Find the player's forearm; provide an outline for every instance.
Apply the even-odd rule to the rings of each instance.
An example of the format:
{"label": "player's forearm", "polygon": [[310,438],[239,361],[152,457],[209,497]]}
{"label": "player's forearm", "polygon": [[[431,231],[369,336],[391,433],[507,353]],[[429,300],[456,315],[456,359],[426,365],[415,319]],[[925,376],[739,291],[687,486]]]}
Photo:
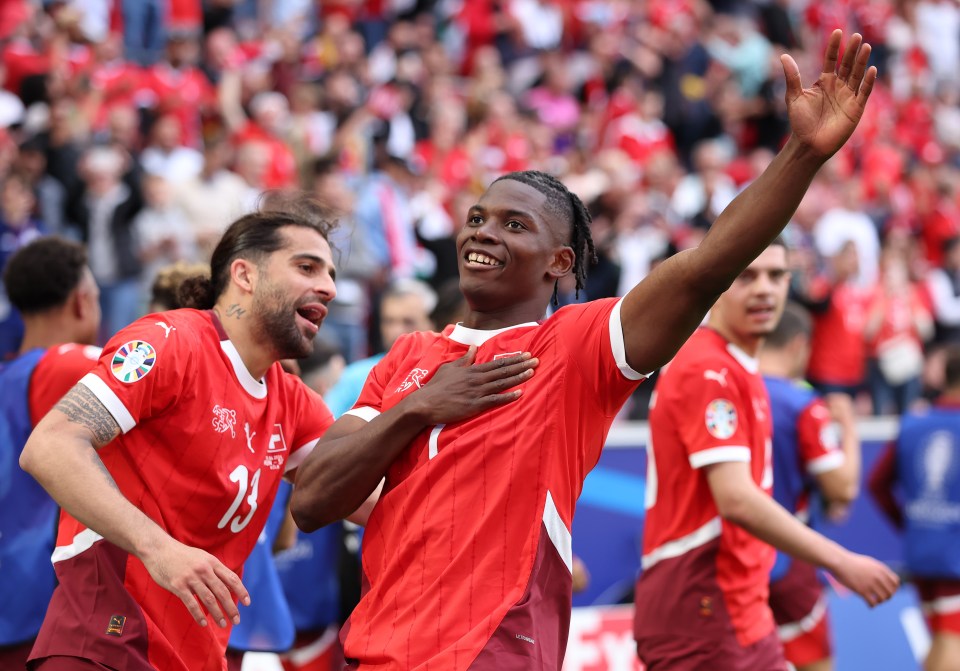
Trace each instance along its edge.
{"label": "player's forearm", "polygon": [[155,523],[126,499],[105,467],[92,443],[68,422],[56,422],[59,412],[54,410],[34,431],[21,454],[20,466],[38,481],[58,504],[80,522],[112,543],[142,559],[170,537]]}
{"label": "player's forearm", "polygon": [[759,539],[796,558],[826,569],[831,570],[840,562],[847,551],[837,544],[809,528],[798,520],[770,497],[754,486],[752,489],[745,488],[735,503],[721,509],[721,513],[726,520],[740,526]]}
{"label": "player's forearm", "polygon": [[696,251],[698,258],[696,265],[703,273],[702,279],[705,286],[716,287],[721,292],[756,258],[783,229],[794,213],[824,159],[791,137],[783,149],[760,176],[730,203],[719,216]]}
{"label": "player's forearm", "polygon": [[299,468],[290,504],[291,511],[299,529],[309,532],[335,521],[346,518],[360,508],[379,484],[395,459],[428,424],[418,406],[413,394],[393,408],[366,422],[358,418],[349,416],[342,418],[335,423]]}

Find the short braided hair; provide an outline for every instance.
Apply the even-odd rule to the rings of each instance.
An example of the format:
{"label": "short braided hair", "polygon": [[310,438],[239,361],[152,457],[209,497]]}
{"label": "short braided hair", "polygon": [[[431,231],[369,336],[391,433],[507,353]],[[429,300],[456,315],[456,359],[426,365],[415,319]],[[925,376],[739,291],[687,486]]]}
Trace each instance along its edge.
{"label": "short braided hair", "polygon": [[[575,253],[574,271],[576,282],[576,297],[585,286],[588,266],[598,261],[590,229],[592,218],[582,200],[555,177],[540,171],[520,171],[508,173],[498,178],[494,183],[503,180],[513,180],[535,188],[546,196],[548,206],[554,216],[571,222],[572,232],[568,243]],[[556,302],[556,289],[553,300]]]}

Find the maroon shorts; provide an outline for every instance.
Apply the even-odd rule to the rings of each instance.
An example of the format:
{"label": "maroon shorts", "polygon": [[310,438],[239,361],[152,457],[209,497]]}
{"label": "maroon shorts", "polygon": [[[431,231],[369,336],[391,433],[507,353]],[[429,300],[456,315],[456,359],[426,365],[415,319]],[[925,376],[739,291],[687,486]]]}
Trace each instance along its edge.
{"label": "maroon shorts", "polygon": [[832,649],[825,596],[814,566],[798,560],[793,559],[787,572],[781,579],[771,582],[769,601],[777,626],[787,660],[796,666],[803,666],[832,657]]}
{"label": "maroon shorts", "polygon": [[31,661],[30,667],[31,671],[118,671],[110,667],[97,662],[77,657],[65,656],[52,656]]}
{"label": "maroon shorts", "polygon": [[642,575],[636,588],[634,629],[638,656],[650,671],[787,671],[781,644],[772,623],[767,634],[749,645],[743,645],[739,642],[721,590],[717,582],[713,550],[709,544],[678,557],[664,560]]}
{"label": "maroon shorts", "polygon": [[960,635],[960,581],[945,579],[915,579],[914,581],[919,593],[922,609],[932,633],[950,633]]}
{"label": "maroon shorts", "polygon": [[33,640],[20,644],[0,647],[0,669],[5,670],[14,670],[21,671],[26,669],[26,663],[34,644]]}

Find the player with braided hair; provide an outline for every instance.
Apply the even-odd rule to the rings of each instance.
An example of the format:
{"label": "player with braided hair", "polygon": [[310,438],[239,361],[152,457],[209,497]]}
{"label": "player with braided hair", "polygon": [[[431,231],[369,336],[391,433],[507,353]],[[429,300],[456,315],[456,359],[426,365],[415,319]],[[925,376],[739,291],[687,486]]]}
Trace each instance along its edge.
{"label": "player with braided hair", "polygon": [[[719,296],[760,255],[788,221],[820,166],[842,146],[857,125],[877,73],[866,65],[870,49],[855,34],[838,69],[841,32],[832,36],[821,77],[813,88],[802,89],[797,63],[784,55],[788,110],[794,134],[768,168],[720,215],[700,246],[669,258],[624,296],[563,307],[544,318],[558,279],[575,273],[580,287],[592,249],[583,203],[554,179],[536,172],[511,173],[495,181],[470,210],[457,239],[460,286],[468,306],[464,320],[437,333],[412,333],[401,337],[371,372],[355,407],[335,422],[299,470],[291,507],[297,523],[307,532],[350,513],[385,479],[382,495],[371,513],[364,538],[363,567],[368,587],[342,633],[348,666],[359,669],[560,669],[566,644],[571,604],[571,521],[584,478],[597,462],[612,420],[645,373],[668,363]],[[508,373],[489,384],[495,372]]]}

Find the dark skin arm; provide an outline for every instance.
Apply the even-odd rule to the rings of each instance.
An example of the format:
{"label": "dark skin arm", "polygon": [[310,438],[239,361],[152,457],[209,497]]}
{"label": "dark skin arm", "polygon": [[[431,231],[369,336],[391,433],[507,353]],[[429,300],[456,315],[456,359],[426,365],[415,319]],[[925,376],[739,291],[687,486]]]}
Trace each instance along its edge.
{"label": "dark skin arm", "polygon": [[792,134],[784,148],[765,171],[721,213],[700,245],[666,260],[624,297],[621,312],[627,360],[633,369],[643,372],[657,369],[669,361],[717,299],[782,230],[792,216],[819,168],[846,142],[858,124],[876,78],[876,68],[866,66],[871,50],[857,33],[849,39],[842,62],[837,63],[842,34],[838,29],[830,38],[820,79],[810,88],[802,89],[798,66],[788,54],[781,57],[787,85],[786,98]]}
{"label": "dark skin arm", "polygon": [[518,400],[522,390],[512,388],[531,377],[538,361],[527,353],[473,366],[476,348],[472,346],[465,356],[440,367],[431,380],[420,389],[410,394],[394,407],[368,422],[351,414],[342,417],[333,424],[298,470],[290,506],[294,519],[301,529],[308,532],[352,514],[374,491],[392,463],[420,432],[429,427],[463,420],[488,410]]}

